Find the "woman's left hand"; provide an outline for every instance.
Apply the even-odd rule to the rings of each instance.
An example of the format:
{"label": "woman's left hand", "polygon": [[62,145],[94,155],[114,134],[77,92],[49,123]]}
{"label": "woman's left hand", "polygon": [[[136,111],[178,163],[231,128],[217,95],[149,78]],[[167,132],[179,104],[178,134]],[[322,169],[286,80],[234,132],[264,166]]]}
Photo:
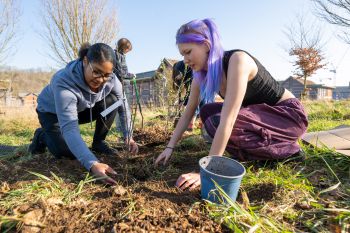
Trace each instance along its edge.
{"label": "woman's left hand", "polygon": [[132,139],[130,139],[129,144],[129,146],[127,141],[128,140],[125,140],[125,144],[128,145],[128,148],[129,152],[130,152],[135,155],[136,153],[137,155],[139,148],[138,150],[138,146],[136,142]]}
{"label": "woman's left hand", "polygon": [[201,182],[200,178],[200,174],[198,173],[190,172],[192,173],[183,174],[177,179],[176,186],[182,190],[189,188],[189,190],[193,190],[198,187],[200,186]]}

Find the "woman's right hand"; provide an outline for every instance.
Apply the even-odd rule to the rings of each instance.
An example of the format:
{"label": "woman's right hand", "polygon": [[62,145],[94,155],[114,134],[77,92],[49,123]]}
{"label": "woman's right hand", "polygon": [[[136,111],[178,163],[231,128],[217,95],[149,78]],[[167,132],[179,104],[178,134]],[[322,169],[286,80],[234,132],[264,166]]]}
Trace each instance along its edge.
{"label": "woman's right hand", "polygon": [[108,173],[116,175],[117,174],[111,167],[106,164],[97,162],[95,162],[92,166],[90,170],[93,174],[95,176],[98,178],[104,178],[103,181],[108,184],[114,185],[118,183],[113,179],[106,174]]}
{"label": "woman's right hand", "polygon": [[173,150],[172,148],[166,148],[157,158],[155,161],[155,165],[158,166],[161,161],[163,161],[163,165],[167,165],[166,164],[169,160],[172,154]]}

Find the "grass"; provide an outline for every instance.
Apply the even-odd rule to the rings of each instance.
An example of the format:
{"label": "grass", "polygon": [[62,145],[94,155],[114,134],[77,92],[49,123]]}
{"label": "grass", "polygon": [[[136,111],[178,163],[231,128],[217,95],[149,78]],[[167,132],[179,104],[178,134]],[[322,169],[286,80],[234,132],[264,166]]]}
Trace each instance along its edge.
{"label": "grass", "polygon": [[346,100],[342,101],[306,101],[304,104],[307,111],[309,120],[309,124],[308,131],[311,132],[323,130],[328,130],[340,125],[350,125],[350,111],[349,113],[350,105],[350,100]]}
{"label": "grass", "polygon": [[337,154],[327,149],[320,151],[309,149],[307,158],[304,164],[278,164],[276,168],[265,167],[257,169],[253,167],[248,167],[246,176],[243,178],[241,188],[241,197],[247,196],[252,197],[255,190],[264,187],[260,191],[265,193],[271,190],[271,197],[266,200],[253,200],[251,203],[249,199],[242,198],[243,205],[238,202],[234,202],[218,187],[221,197],[224,202],[217,204],[208,202],[207,208],[211,216],[223,223],[232,230],[236,232],[329,232],[330,222],[333,227],[332,231],[341,232],[348,232],[350,224],[350,192],[349,177],[350,161],[349,157]]}
{"label": "grass", "polygon": [[[329,148],[312,148],[306,145],[302,145],[306,155],[305,161],[301,162],[292,161],[287,163],[269,164],[245,163],[247,172],[242,181],[239,202],[234,202],[218,187],[223,202],[219,204],[206,202],[205,208],[209,215],[217,221],[222,223],[235,232],[350,232],[350,157],[340,154]],[[70,183],[53,174],[49,177],[36,173],[30,173],[37,179],[30,183],[25,183],[15,189],[7,191],[5,197],[1,198],[0,205],[8,208],[36,200],[55,198],[66,204],[80,198],[89,199],[88,190],[94,188],[92,178],[87,176],[80,182]],[[33,158],[26,153],[26,146],[30,141],[34,131],[39,124],[31,110],[30,115],[22,118],[0,118],[0,144],[19,146],[11,158],[15,162]],[[340,125],[346,124],[350,125],[350,101],[321,102],[309,101],[304,103],[309,116],[309,132],[330,129]],[[175,165],[185,158],[197,159],[208,154],[208,145],[198,136],[199,132],[195,131],[196,136],[185,138],[177,147],[172,160],[172,164],[164,170],[150,170],[154,178],[161,179],[169,174],[174,174],[179,172]],[[0,216],[0,230],[13,228],[21,225],[23,216],[10,215],[12,216]],[[158,121],[162,124],[166,124],[164,119],[158,119],[159,115],[166,113],[165,108],[154,112],[144,110],[145,122]],[[93,132],[88,123],[80,127],[82,135],[86,143],[91,143]],[[130,199],[128,206],[124,212],[119,213],[122,219],[135,209],[135,200]],[[85,218],[91,219],[95,217],[93,212]],[[113,138],[117,132],[113,131],[109,136]],[[189,150],[197,151],[188,155]],[[137,169],[131,165],[127,169]],[[5,187],[3,181],[1,187]],[[168,124],[172,123],[169,119]]]}
{"label": "grass", "polygon": [[[41,174],[33,172],[28,172],[40,179],[38,180],[24,185],[14,190],[6,191],[6,196],[0,200],[0,205],[7,209],[14,206],[17,206],[33,201],[35,202],[41,199],[47,199],[54,198],[60,202],[65,203],[70,203],[79,196],[83,196],[84,192],[83,188],[87,186],[86,185],[97,180],[87,174],[84,180],[79,181],[79,183],[70,187],[72,185],[67,185],[64,180],[53,173],[51,173],[53,178],[50,178]],[[89,199],[86,196],[85,199]]]}
{"label": "grass", "polygon": [[[307,157],[304,162],[279,163],[272,166],[268,164],[262,167],[257,167],[255,163],[246,163],[247,173],[242,181],[241,190],[242,201],[234,202],[217,186],[223,203],[219,204],[207,202],[207,209],[212,217],[223,223],[230,229],[237,232],[349,232],[350,228],[350,157],[337,153],[333,150],[325,147],[321,148],[312,148],[306,145],[302,145]],[[343,124],[350,125],[350,100],[340,102],[306,102],[305,105],[310,119],[309,131],[327,130]],[[260,191],[259,195],[270,192],[270,198],[255,200],[256,190]]]}
{"label": "grass", "polygon": [[[211,215],[224,223],[232,230],[236,232],[293,232],[293,227],[289,222],[297,221],[300,214],[298,210],[294,208],[296,203],[308,200],[313,200],[314,188],[305,177],[301,168],[297,168],[289,164],[280,164],[273,168],[269,167],[256,168],[252,165],[247,168],[247,172],[242,181],[241,188],[241,193],[243,205],[233,201],[225,194],[221,188],[217,187],[224,203],[218,204],[208,202],[207,207]],[[248,197],[252,198],[251,201]]]}
{"label": "grass", "polygon": [[[329,232],[330,222],[333,227],[331,231],[340,232],[348,232],[350,228],[350,158],[327,148],[320,148],[316,149],[303,145],[307,157],[304,163],[300,164],[293,163],[285,164],[281,163],[273,168],[267,166],[257,169],[252,166],[247,168],[247,173],[243,180],[241,189],[242,193],[249,193],[255,190],[260,186],[266,187],[270,186],[274,186],[271,199],[260,202],[251,203],[245,199],[246,208],[243,208],[239,203],[226,200],[228,196],[219,190],[223,200],[229,203],[229,206],[225,203],[220,204],[208,203],[208,209],[211,215],[226,224],[228,227],[236,232],[300,232],[304,231],[309,232]],[[269,229],[263,227],[264,224],[268,226],[275,226]],[[260,191],[269,192],[266,189]]]}
{"label": "grass", "polygon": [[5,233],[15,228],[20,229],[21,229],[22,224],[23,220],[22,216],[18,217],[19,216],[1,216],[0,214],[0,230],[1,230],[3,231],[0,231]]}
{"label": "grass", "polygon": [[214,182],[215,186],[218,191],[218,195],[219,203],[214,203],[206,200],[206,207],[209,212],[210,216],[214,218],[218,221],[224,224],[231,230],[238,233],[249,232],[291,232],[290,230],[286,230],[285,226],[277,221],[265,216],[259,215],[254,208],[250,207],[244,207],[237,202],[233,201],[215,181]]}
{"label": "grass", "polygon": [[[13,211],[14,215],[10,216],[0,216],[0,230],[3,229],[7,232],[16,227],[18,231],[20,230],[25,220],[23,214],[18,214],[14,208],[32,202],[48,202],[60,204],[69,204],[78,199],[90,200],[91,196],[85,192],[89,189],[87,185],[97,180],[87,173],[84,180],[79,181],[79,183],[75,185],[68,184],[61,178],[51,172],[52,179],[41,174],[33,172],[28,172],[38,178],[40,179],[23,185],[22,186],[12,190],[8,189],[4,190],[7,195],[0,200],[0,206]],[[2,188],[6,187],[6,181]]]}

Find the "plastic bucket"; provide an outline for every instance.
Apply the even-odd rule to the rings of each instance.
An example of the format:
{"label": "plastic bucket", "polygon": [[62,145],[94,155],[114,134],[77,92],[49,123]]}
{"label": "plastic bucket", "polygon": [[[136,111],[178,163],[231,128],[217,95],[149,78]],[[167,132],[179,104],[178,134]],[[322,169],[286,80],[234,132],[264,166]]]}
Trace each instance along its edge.
{"label": "plastic bucket", "polygon": [[213,181],[214,180],[225,192],[233,201],[235,201],[238,193],[242,178],[245,175],[246,171],[243,165],[236,160],[221,156],[206,156],[199,160],[200,169],[201,189],[201,195],[202,199],[206,199],[214,202],[218,202],[218,192]]}

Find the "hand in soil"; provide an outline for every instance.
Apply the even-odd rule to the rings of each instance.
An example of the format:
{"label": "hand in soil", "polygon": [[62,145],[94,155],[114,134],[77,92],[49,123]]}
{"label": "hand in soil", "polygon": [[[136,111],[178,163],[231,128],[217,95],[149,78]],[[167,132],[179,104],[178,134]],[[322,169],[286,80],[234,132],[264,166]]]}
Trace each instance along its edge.
{"label": "hand in soil", "polygon": [[176,186],[182,190],[189,188],[189,190],[193,190],[200,186],[201,182],[200,179],[200,175],[199,173],[191,172],[192,173],[183,174],[178,178],[176,182]]}
{"label": "hand in soil", "polygon": [[172,153],[173,149],[169,148],[166,148],[157,158],[155,161],[155,166],[158,166],[161,161],[163,161],[163,165],[166,165],[170,158]]}
{"label": "hand in soil", "polygon": [[137,143],[132,139],[131,138],[129,144],[127,143],[127,139],[125,142],[126,143],[124,144],[128,144],[128,146],[130,148],[128,148],[130,152],[134,155],[136,155],[138,152],[139,151]]}
{"label": "hand in soil", "polygon": [[117,184],[117,183],[114,179],[110,178],[107,174],[108,173],[116,175],[117,173],[110,167],[106,164],[97,162],[98,163],[94,163],[90,170],[93,174],[95,176],[98,178],[104,178],[103,181],[108,184],[113,185]]}

